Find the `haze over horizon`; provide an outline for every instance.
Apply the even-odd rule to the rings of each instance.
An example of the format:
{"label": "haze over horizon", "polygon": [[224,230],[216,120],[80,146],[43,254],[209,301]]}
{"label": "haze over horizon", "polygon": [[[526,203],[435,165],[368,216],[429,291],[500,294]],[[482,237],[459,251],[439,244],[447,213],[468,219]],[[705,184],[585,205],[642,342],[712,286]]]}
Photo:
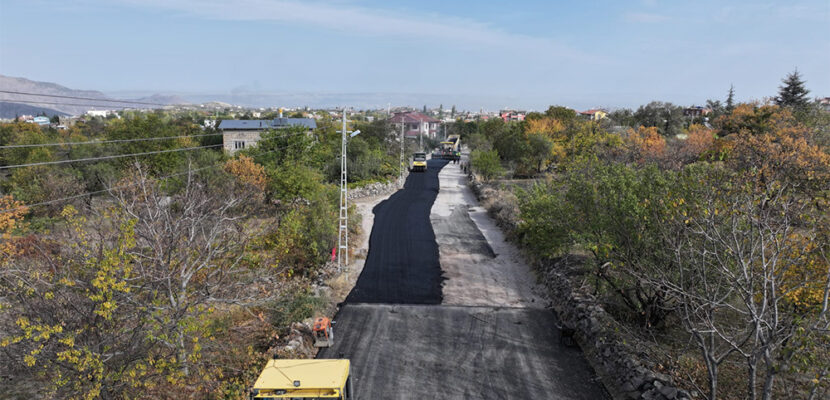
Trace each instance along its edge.
{"label": "haze over horizon", "polygon": [[[738,1],[723,4],[713,1],[678,4],[652,0],[625,3],[600,0],[587,7],[580,2],[553,4],[541,0],[504,3],[487,1],[473,3],[404,0],[393,5],[375,0],[314,1],[244,0],[232,4],[216,0],[83,0],[69,4],[52,0],[0,0],[0,74],[56,83],[78,89],[100,90],[110,94],[173,94],[237,96],[244,100],[303,102],[305,97],[334,103],[356,98],[379,107],[399,101],[415,106],[457,105],[467,109],[511,107],[542,109],[551,103],[579,107],[635,107],[655,99],[686,105],[724,98],[731,83],[740,101],[775,95],[781,78],[798,67],[813,96],[830,96],[830,2],[819,0],[798,1],[784,4]],[[17,15],[36,16],[32,18],[12,18]]]}

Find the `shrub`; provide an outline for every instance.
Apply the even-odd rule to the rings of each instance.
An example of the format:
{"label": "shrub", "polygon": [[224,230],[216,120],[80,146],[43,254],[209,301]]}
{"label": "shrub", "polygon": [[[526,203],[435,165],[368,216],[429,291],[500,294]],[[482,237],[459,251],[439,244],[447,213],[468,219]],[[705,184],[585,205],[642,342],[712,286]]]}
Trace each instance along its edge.
{"label": "shrub", "polygon": [[503,172],[503,168],[501,165],[499,155],[496,150],[482,151],[476,150],[471,153],[471,164],[473,169],[486,180],[490,180],[501,175]]}

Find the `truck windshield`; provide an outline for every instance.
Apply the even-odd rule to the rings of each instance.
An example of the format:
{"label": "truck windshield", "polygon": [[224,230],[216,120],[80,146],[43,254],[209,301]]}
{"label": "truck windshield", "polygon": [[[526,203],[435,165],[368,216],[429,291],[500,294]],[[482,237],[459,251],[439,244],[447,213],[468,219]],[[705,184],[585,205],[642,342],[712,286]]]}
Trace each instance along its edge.
{"label": "truck windshield", "polygon": [[414,155],[414,160],[417,161],[425,161],[426,159],[426,158],[425,154],[421,153]]}

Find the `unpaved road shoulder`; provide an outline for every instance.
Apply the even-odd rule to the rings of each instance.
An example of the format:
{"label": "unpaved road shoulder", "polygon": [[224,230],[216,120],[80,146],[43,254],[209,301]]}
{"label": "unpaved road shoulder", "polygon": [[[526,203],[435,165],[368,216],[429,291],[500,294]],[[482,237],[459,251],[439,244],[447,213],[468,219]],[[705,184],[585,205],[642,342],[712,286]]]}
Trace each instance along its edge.
{"label": "unpaved road shoulder", "polygon": [[439,260],[445,279],[443,286],[443,304],[456,305],[493,306],[544,308],[548,305],[543,288],[535,283],[535,278],[529,266],[522,262],[522,258],[515,246],[505,240],[504,236],[494,222],[478,204],[472,192],[467,185],[467,179],[457,164],[448,164],[439,172],[440,190],[431,211],[430,217],[439,250]]}

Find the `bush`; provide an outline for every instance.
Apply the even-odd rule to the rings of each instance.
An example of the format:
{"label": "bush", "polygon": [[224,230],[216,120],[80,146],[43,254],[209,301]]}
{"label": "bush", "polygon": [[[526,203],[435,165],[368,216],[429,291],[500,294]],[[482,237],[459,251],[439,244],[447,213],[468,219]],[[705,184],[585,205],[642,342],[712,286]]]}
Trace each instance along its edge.
{"label": "bush", "polygon": [[496,150],[482,151],[476,150],[471,153],[471,166],[480,176],[486,180],[490,180],[503,174],[503,167],[501,166],[499,154]]}
{"label": "bush", "polygon": [[289,326],[294,322],[299,322],[312,317],[326,306],[326,302],[324,298],[313,296],[309,291],[295,293],[286,296],[275,302],[271,310],[271,322],[278,328],[284,328]]}

